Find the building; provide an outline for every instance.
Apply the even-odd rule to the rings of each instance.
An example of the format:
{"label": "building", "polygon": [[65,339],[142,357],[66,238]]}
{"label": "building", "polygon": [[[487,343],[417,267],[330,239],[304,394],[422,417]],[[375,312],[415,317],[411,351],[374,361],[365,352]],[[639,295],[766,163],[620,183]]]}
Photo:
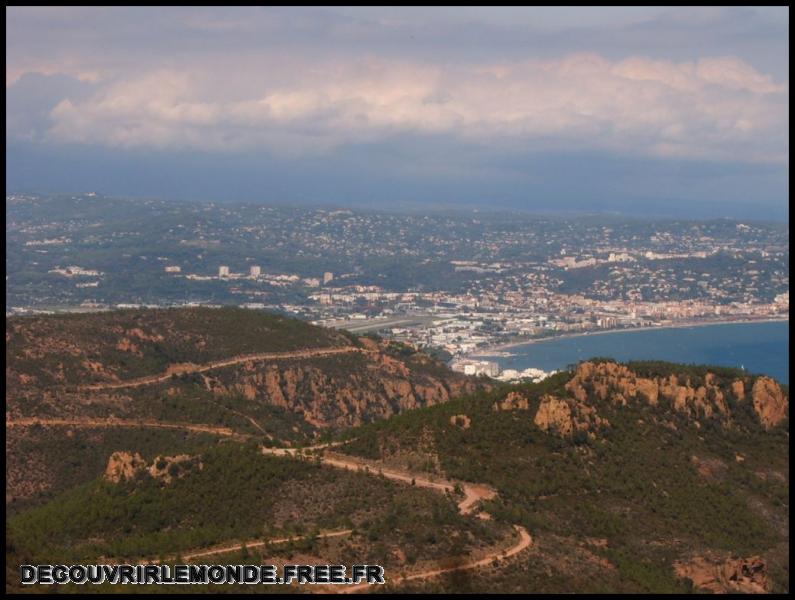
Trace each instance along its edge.
{"label": "building", "polygon": [[324,285],[332,281],[334,277],[333,273],[331,272],[325,272],[323,276],[323,283]]}
{"label": "building", "polygon": [[166,266],[165,268],[165,272],[170,273],[180,273],[181,271],[181,267],[179,266]]}
{"label": "building", "polygon": [[603,328],[615,328],[618,324],[618,320],[614,317],[607,316],[597,319],[597,326]]}
{"label": "building", "polygon": [[219,266],[218,276],[221,277],[228,277],[229,275],[229,267],[227,266]]}
{"label": "building", "polygon": [[250,269],[250,276],[254,278],[259,277],[261,274],[261,270],[260,266],[251,266]]}
{"label": "building", "polygon": [[490,377],[496,377],[500,375],[501,370],[498,363],[490,361],[480,361],[462,360],[452,365],[452,369],[455,371],[462,372],[467,375],[486,375]]}
{"label": "building", "polygon": [[635,260],[631,255],[625,252],[613,253],[611,252],[609,255],[607,260],[611,263],[616,262],[634,262]]}

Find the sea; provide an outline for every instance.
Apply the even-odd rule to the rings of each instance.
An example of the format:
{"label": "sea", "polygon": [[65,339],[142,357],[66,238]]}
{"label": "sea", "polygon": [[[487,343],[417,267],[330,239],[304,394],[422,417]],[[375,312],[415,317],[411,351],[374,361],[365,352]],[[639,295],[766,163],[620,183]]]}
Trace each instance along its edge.
{"label": "sea", "polygon": [[692,364],[705,364],[744,368],[750,374],[766,374],[788,385],[789,373],[788,353],[789,347],[789,321],[718,324],[688,327],[651,330],[632,330],[550,339],[506,348],[505,352],[511,355],[488,357],[505,369],[521,370],[532,367],[548,371],[564,369],[569,365],[593,357],[610,357],[619,361],[638,360],[659,360]]}

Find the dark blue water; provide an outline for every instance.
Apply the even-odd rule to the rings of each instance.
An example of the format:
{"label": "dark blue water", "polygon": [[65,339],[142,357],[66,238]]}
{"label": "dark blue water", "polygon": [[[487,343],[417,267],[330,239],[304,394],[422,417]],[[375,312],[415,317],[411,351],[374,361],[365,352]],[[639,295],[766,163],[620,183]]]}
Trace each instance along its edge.
{"label": "dark blue water", "polygon": [[660,360],[683,363],[707,364],[734,367],[743,367],[749,372],[769,375],[784,383],[788,383],[788,368],[789,322],[769,322],[763,323],[725,324],[671,329],[628,331],[548,340],[506,349],[515,356],[494,358],[502,367],[520,370],[533,367],[548,371],[561,369],[570,364],[593,357],[610,357],[620,361],[637,360]]}

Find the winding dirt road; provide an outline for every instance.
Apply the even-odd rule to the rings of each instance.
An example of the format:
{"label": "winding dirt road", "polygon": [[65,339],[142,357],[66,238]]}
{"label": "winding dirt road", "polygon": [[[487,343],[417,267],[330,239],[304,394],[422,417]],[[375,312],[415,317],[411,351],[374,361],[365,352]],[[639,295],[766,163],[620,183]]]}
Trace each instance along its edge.
{"label": "winding dirt road", "polygon": [[[489,566],[496,560],[504,560],[519,553],[532,545],[532,538],[525,528],[519,525],[513,525],[514,530],[518,533],[519,539],[517,543],[505,550],[492,553],[481,559],[453,566],[429,570],[403,576],[390,580],[390,583],[402,583],[407,581],[429,579],[443,574]],[[356,593],[371,589],[377,589],[373,584],[361,583],[334,590],[343,593]]]}
{"label": "winding dirt road", "polygon": [[[301,448],[260,448],[265,455],[297,457],[308,452],[324,452],[316,455],[324,465],[345,470],[362,471],[406,484],[431,489],[441,493],[452,492],[458,484],[464,495],[458,503],[458,511],[464,515],[472,514],[483,519],[492,519],[489,514],[480,509],[479,502],[496,497],[497,491],[487,485],[442,478],[429,479],[426,475],[384,467],[374,462],[325,451],[348,442],[334,442]],[[126,427],[130,428],[147,427],[184,430],[194,432],[209,433],[242,440],[253,436],[238,433],[226,427],[183,423],[110,419],[71,419],[7,418],[6,427],[27,427],[37,425],[95,428],[100,427]],[[496,560],[509,558],[532,546],[532,538],[527,530],[520,525],[514,523],[513,527],[518,536],[518,541],[508,549],[494,551],[484,557],[448,567],[441,567],[406,575],[390,580],[391,583],[428,579],[447,573],[489,566]],[[182,556],[187,560],[235,551],[245,546],[249,548],[297,540],[304,536],[292,536],[264,541],[259,540],[190,552]],[[331,586],[330,592],[351,593],[375,589],[371,584],[364,583],[350,586]],[[330,538],[351,534],[351,529],[320,533],[319,538]]]}
{"label": "winding dirt road", "polygon": [[96,391],[137,387],[168,381],[174,375],[198,373],[251,361],[294,359],[303,359],[350,353],[371,353],[376,351],[352,346],[345,346],[284,352],[259,353],[239,356],[198,365],[190,363],[185,363],[173,365],[167,369],[165,373],[126,380],[122,381],[78,386],[79,391]]}
{"label": "winding dirt road", "polygon": [[[492,519],[489,514],[479,509],[479,501],[495,498],[497,491],[487,485],[447,479],[430,479],[423,475],[384,467],[373,462],[338,454],[325,453],[319,457],[322,464],[341,469],[357,471],[367,470],[370,474],[383,476],[392,480],[434,490],[441,493],[452,492],[458,483],[465,495],[458,503],[459,512],[464,515],[472,514],[483,519]],[[495,560],[509,558],[519,553],[532,545],[532,538],[529,533],[523,526],[516,524],[512,526],[518,535],[518,541],[512,546],[506,549],[493,552],[482,558],[448,567],[442,567],[402,576],[391,580],[392,583],[401,583],[406,581],[427,579],[451,572],[473,569],[491,565]],[[299,456],[302,450],[324,451],[331,447],[342,445],[346,442],[337,442],[298,449],[272,448],[261,448],[264,454],[279,456]],[[370,584],[363,583],[350,586],[331,586],[331,591],[343,593],[355,593],[375,588]]]}
{"label": "winding dirt road", "polygon": [[[424,475],[384,467],[378,464],[340,454],[326,453],[320,457],[322,464],[346,470],[366,470],[375,475],[380,475],[392,480],[434,490],[441,493],[453,492],[457,483],[463,489],[464,497],[458,504],[459,511],[464,515],[474,513],[479,501],[491,499],[496,496],[496,491],[485,485],[447,479],[430,479]],[[321,446],[313,449],[326,449]]]}
{"label": "winding dirt road", "polygon": [[[449,479],[430,479],[423,475],[384,467],[373,462],[338,454],[325,453],[318,456],[322,464],[335,468],[354,471],[366,471],[373,475],[380,476],[406,484],[431,489],[441,493],[452,492],[458,483],[465,495],[458,503],[459,512],[464,515],[473,514],[479,518],[490,519],[490,515],[479,509],[479,502],[497,497],[496,490],[484,484],[477,484]],[[489,566],[496,560],[504,560],[521,552],[532,545],[532,538],[527,530],[519,525],[512,525],[518,537],[517,542],[508,548],[494,551],[481,558],[447,567],[440,567],[406,575],[390,580],[391,584],[433,578],[447,573]],[[307,452],[324,451],[348,442],[333,442],[296,449],[261,447],[262,454],[285,457],[299,457]],[[192,552],[182,556],[187,560],[240,550],[244,544],[236,543],[228,546]],[[363,583],[349,586],[330,586],[330,591],[342,593],[356,593],[367,590],[375,590],[372,584]],[[301,539],[302,535],[262,541],[253,541],[245,543],[247,548],[251,548]],[[351,534],[351,529],[320,533],[319,538],[330,538]]]}

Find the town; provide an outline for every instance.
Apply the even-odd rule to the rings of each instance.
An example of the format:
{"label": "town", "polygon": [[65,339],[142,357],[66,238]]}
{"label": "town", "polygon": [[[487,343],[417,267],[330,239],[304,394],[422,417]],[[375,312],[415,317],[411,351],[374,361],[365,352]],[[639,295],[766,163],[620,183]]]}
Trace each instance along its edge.
{"label": "town", "polygon": [[559,217],[476,212],[408,214],[317,208],[198,204],[145,200],[126,200],[89,194],[67,197],[7,195],[7,314],[157,306],[230,305],[283,312],[318,324],[382,336],[432,350],[461,370],[503,377],[494,364],[477,358],[508,344],[554,336],[624,329],[715,322],[788,319],[788,227],[784,224],[744,223],[727,220],[643,222],[604,216]]}

